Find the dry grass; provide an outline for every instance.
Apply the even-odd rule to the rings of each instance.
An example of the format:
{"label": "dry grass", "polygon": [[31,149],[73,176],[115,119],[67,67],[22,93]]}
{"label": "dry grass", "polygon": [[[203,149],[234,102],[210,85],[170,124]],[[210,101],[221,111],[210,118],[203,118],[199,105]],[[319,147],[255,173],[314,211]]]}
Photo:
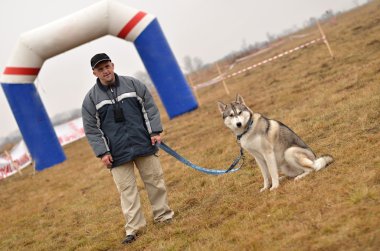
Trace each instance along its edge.
{"label": "dry grass", "polygon": [[[169,195],[170,204],[176,213],[175,221],[170,225],[161,226],[153,224],[147,197],[140,179],[139,186],[148,223],[147,231],[134,243],[126,248],[133,250],[378,250],[380,246],[380,121],[380,0],[339,17],[335,26],[325,24],[324,28],[336,56],[335,60],[330,59],[326,47],[321,43],[261,67],[256,70],[229,80],[228,84],[232,93],[241,93],[252,109],[283,122],[295,130],[318,154],[329,153],[337,159],[333,165],[298,182],[290,180],[283,182],[277,191],[258,193],[263,181],[253,158],[248,155],[244,169],[236,173],[216,177],[203,174],[186,167],[162,152],[162,158]],[[117,191],[110,175],[94,157],[86,141],[82,140],[65,147],[68,161],[33,176],[31,168],[26,169],[23,176],[16,175],[0,183],[0,250],[119,250],[124,248],[120,243],[123,236],[124,219],[121,213]],[[218,100],[228,102],[235,98],[225,96],[223,88],[217,85],[200,90],[199,94],[203,104],[201,108],[170,121],[162,114],[165,130],[164,137],[167,143],[194,162],[207,167],[226,168],[237,154],[239,149],[231,132],[223,126],[216,104]],[[258,58],[253,58],[251,63],[257,62]]]}

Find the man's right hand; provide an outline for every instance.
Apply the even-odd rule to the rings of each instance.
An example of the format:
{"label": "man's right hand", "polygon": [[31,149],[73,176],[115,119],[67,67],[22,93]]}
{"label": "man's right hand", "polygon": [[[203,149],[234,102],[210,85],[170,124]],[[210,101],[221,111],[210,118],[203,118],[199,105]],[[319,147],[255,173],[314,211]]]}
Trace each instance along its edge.
{"label": "man's right hand", "polygon": [[112,166],[113,159],[111,155],[112,154],[105,154],[101,159],[101,160],[103,163],[107,168],[111,168]]}

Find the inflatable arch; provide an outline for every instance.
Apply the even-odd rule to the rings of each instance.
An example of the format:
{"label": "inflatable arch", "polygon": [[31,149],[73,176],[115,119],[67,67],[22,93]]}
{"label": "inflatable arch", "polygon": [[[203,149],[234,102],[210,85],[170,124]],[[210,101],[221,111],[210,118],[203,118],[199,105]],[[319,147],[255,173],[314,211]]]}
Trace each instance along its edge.
{"label": "inflatable arch", "polygon": [[104,0],[83,10],[51,23],[21,35],[1,77],[1,84],[28,149],[34,160],[37,170],[42,170],[64,161],[66,157],[60,145],[49,118],[34,84],[36,78],[45,60],[68,50],[106,35],[112,35],[133,42],[154,84],[170,118],[177,116],[195,109],[198,107],[197,103],[190,88],[185,79],[169,46],[157,20],[153,15],[131,8],[112,0]]}

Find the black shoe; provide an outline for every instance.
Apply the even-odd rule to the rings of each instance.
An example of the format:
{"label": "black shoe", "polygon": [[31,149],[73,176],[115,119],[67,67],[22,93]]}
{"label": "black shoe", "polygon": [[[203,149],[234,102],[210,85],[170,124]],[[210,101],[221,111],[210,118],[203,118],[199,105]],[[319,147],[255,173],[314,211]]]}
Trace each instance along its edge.
{"label": "black shoe", "polygon": [[127,235],[126,237],[122,242],[122,244],[128,244],[134,242],[136,239],[136,235]]}

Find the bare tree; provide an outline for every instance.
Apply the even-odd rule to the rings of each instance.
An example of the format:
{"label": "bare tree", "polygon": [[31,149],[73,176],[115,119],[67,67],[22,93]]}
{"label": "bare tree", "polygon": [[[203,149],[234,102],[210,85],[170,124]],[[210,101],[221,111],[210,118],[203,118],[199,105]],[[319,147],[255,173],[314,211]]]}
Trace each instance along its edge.
{"label": "bare tree", "polygon": [[203,61],[198,57],[194,57],[193,59],[193,63],[195,70],[199,70],[203,68],[204,66]]}
{"label": "bare tree", "polygon": [[304,27],[310,27],[316,25],[316,23],[317,19],[313,17],[311,17],[306,21],[304,23]]}
{"label": "bare tree", "polygon": [[132,75],[139,80],[149,88],[147,89],[151,89],[155,86],[154,85],[150,77],[147,73],[148,72],[143,71],[139,71]]}
{"label": "bare tree", "polygon": [[247,43],[246,39],[243,39],[241,49],[242,52],[244,53],[249,51],[249,45]]}
{"label": "bare tree", "polygon": [[268,32],[266,33],[267,39],[267,41],[270,42],[274,41],[276,39],[276,35],[273,35]]}
{"label": "bare tree", "polygon": [[333,17],[334,17],[334,13],[333,10],[329,9],[330,10],[326,10],[321,16],[320,19],[323,20],[328,20]]}
{"label": "bare tree", "polygon": [[185,56],[183,60],[184,64],[184,68],[187,73],[190,73],[194,71],[194,67],[193,64],[191,57],[187,55],[188,56]]}

